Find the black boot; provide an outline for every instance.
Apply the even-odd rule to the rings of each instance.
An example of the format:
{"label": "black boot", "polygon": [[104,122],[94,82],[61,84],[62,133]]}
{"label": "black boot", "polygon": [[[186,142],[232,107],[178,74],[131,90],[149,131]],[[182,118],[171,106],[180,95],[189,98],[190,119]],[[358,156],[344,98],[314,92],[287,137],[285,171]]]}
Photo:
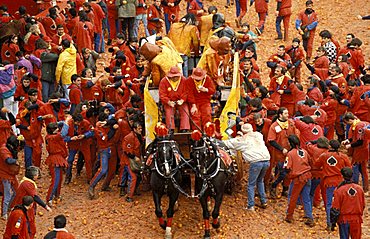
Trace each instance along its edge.
{"label": "black boot", "polygon": [[94,199],[95,195],[94,191],[94,187],[92,187],[90,186],[88,190],[88,193],[89,199],[92,199],[90,200]]}
{"label": "black boot", "polygon": [[107,44],[108,46],[112,45],[112,39],[108,39]]}
{"label": "black boot", "polygon": [[66,185],[70,184],[72,176],[71,178],[70,174],[69,176],[66,176],[64,184],[65,183]]}
{"label": "black boot", "polygon": [[270,198],[275,199],[276,199],[277,195],[276,194],[276,187],[271,187],[270,190]]}

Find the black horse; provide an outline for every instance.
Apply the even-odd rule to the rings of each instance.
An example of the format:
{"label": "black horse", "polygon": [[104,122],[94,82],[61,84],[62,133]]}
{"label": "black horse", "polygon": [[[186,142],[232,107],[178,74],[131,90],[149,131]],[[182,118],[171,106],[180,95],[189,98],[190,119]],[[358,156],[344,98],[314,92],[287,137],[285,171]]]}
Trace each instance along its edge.
{"label": "black horse", "polygon": [[[232,162],[230,156],[224,151],[220,150],[219,142],[213,139],[204,136],[198,140],[193,140],[192,143],[190,155],[193,166],[196,170],[195,187],[196,193],[197,193],[202,207],[205,230],[204,238],[210,238],[210,212],[208,208],[208,198],[210,197],[214,198],[215,202],[212,214],[212,227],[216,229],[220,227],[219,213],[222,202],[226,184],[229,177],[233,172],[232,167]],[[226,165],[223,161],[227,161],[231,165]]]}
{"label": "black horse", "polygon": [[[171,228],[175,204],[178,199],[179,195],[178,185],[181,183],[181,173],[179,169],[181,157],[179,148],[176,142],[166,137],[157,137],[154,142],[149,145],[146,151],[149,156],[147,160],[147,164],[150,168],[151,172],[150,183],[153,195],[153,198],[155,206],[155,213],[159,221],[161,227],[166,230],[165,237],[167,239],[172,238]],[[161,199],[164,194],[167,194],[169,198],[169,203],[167,211],[167,221],[164,219],[161,207]]]}

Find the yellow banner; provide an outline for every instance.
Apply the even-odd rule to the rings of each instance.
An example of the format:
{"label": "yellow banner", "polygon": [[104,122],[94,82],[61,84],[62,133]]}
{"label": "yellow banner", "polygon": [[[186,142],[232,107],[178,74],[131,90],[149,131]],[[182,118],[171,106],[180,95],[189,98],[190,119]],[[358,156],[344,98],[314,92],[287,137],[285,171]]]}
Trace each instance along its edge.
{"label": "yellow banner", "polygon": [[144,104],[145,116],[144,114],[145,120],[145,128],[146,142],[146,146],[147,146],[155,139],[154,130],[155,126],[158,121],[158,107],[155,101],[151,95],[148,88],[150,79],[148,78],[145,85],[144,92]]}
{"label": "yellow banner", "polygon": [[232,86],[229,97],[228,98],[220,116],[220,129],[222,137],[223,140],[228,139],[232,133],[232,129],[235,124],[235,118],[230,117],[230,119],[229,120],[228,114],[232,113],[233,115],[237,115],[239,114],[238,109],[238,104],[240,100],[240,85],[239,62],[239,55],[237,51],[234,55],[233,72],[233,79]]}

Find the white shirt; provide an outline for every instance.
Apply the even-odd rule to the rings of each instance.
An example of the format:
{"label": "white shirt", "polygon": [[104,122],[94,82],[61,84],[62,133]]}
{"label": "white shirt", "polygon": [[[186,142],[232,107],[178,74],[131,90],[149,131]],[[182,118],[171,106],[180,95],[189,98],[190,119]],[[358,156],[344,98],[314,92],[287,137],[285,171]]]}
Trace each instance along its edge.
{"label": "white shirt", "polygon": [[257,132],[251,132],[239,137],[224,141],[225,144],[228,148],[236,150],[241,151],[244,160],[249,162],[252,163],[263,161],[269,161],[270,159],[270,154],[267,148],[263,139],[263,135],[261,133]]}

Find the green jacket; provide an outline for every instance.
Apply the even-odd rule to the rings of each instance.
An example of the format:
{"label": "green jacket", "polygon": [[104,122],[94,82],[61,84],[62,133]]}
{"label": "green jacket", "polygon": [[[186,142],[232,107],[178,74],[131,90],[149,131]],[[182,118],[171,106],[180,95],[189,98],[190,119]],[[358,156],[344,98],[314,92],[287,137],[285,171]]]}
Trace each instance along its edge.
{"label": "green jacket", "polygon": [[115,3],[118,13],[118,18],[125,18],[136,17],[136,6],[138,5],[138,1],[136,0],[116,0]]}

